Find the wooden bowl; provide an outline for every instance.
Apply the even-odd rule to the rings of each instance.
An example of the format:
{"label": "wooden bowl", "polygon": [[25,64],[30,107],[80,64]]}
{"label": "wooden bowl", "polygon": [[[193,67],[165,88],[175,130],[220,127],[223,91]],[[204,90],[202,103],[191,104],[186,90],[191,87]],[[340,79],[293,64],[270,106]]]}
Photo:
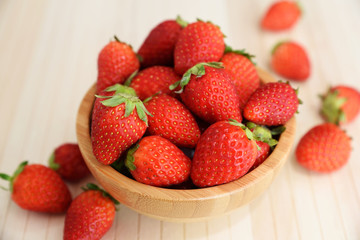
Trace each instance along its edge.
{"label": "wooden bowl", "polygon": [[[98,162],[93,154],[90,136],[90,120],[93,103],[95,99],[95,84],[89,90],[83,99],[78,112],[77,121],[77,137],[80,148],[86,163],[93,175],[103,188],[121,203],[142,214],[158,219],[168,221],[180,221],[184,222],[204,220],[223,215],[228,213],[248,203],[257,197],[268,188],[284,164],[287,158],[293,143],[296,127],[296,122],[294,116],[286,125],[286,130],[282,133],[278,144],[266,161],[254,170],[239,179],[229,183],[217,186],[199,189],[182,190],[176,189],[168,189],[151,186],[140,183],[123,175],[115,170],[111,167]],[[261,69],[257,69],[262,82],[272,82],[276,80],[273,77]]]}

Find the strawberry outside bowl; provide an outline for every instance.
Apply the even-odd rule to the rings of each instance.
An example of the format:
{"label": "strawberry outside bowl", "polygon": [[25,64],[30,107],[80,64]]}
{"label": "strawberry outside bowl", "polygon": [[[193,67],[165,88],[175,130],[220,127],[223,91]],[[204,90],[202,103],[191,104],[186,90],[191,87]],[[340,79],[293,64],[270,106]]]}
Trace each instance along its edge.
{"label": "strawberry outside bowl", "polygon": [[[286,129],[280,136],[278,144],[266,160],[258,167],[237,180],[224,184],[207,188],[195,189],[173,189],[156,187],[140,183],[118,172],[110,166],[104,165],[98,162],[93,154],[90,133],[91,112],[95,98],[95,92],[96,88],[94,84],[87,92],[82,101],[78,112],[76,126],[77,137],[80,148],[86,163],[95,178],[102,186],[105,190],[121,203],[141,214],[149,216],[160,220],[169,221],[185,222],[206,220],[227,214],[238,208],[249,203],[261,194],[268,188],[283,166],[287,159],[293,143],[296,129],[296,122],[295,117],[291,118],[285,125]],[[270,74],[258,68],[257,70],[260,78],[263,83],[276,81]]]}

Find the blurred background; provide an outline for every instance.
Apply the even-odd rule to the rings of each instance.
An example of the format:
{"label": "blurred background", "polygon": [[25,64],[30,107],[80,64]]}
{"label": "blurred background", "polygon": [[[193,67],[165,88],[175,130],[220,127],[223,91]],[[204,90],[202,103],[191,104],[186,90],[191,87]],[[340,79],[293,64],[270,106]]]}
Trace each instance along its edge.
{"label": "blurred background", "polygon": [[[198,18],[211,21],[220,26],[226,37],[226,43],[237,49],[245,49],[256,56],[255,61],[258,67],[265,69],[276,76],[269,66],[271,48],[281,40],[294,40],[303,46],[309,55],[312,69],[311,77],[304,83],[291,82],[292,86],[300,88],[300,97],[304,102],[299,109],[295,147],[300,137],[312,127],[323,121],[318,113],[320,105],[318,95],[325,92],[330,85],[345,84],[360,89],[360,0],[338,1],[334,0],[300,1],[303,11],[302,17],[292,29],[280,33],[266,32],[258,24],[273,0],[223,0],[196,0],[168,1],[164,0],[78,1],[37,0],[33,1],[0,0],[0,81],[1,85],[0,104],[0,172],[12,172],[22,160],[46,164],[49,156],[54,148],[64,142],[76,142],[75,125],[77,110],[84,94],[97,79],[97,55],[115,34],[120,40],[131,44],[136,51],[154,26],[164,20],[173,19],[178,15],[191,22]],[[353,150],[349,163],[343,168],[333,174],[318,174],[307,171],[298,165],[292,152],[284,168],[269,190],[252,203],[223,218],[197,223],[167,223],[142,216],[124,206],[120,206],[114,225],[103,239],[360,239],[360,137],[360,119],[344,127],[353,138]],[[62,239],[62,233],[64,216],[52,216],[24,211],[10,201],[10,193],[0,190],[0,239]],[[85,181],[95,181],[91,178],[70,186],[75,196]]]}

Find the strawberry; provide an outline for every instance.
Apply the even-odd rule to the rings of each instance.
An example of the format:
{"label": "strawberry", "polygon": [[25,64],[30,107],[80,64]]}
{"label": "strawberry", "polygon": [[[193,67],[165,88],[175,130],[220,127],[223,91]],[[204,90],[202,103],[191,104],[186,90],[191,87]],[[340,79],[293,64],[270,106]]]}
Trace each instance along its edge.
{"label": "strawberry", "polygon": [[218,69],[222,68],[222,64],[217,62],[212,63],[200,63],[191,68],[185,73],[180,81],[175,84],[171,85],[171,89],[177,88],[179,84],[181,89],[176,92],[181,93],[181,98],[185,105],[196,115],[209,123],[213,123],[217,121],[226,120],[230,118],[234,119],[240,122],[242,121],[239,99],[234,85],[232,83],[230,77],[224,69]]}
{"label": "strawberry", "polygon": [[278,82],[271,82],[265,84],[261,86],[252,94],[244,108],[244,117],[248,120],[257,124],[270,126],[281,125],[285,124],[297,111],[298,105],[300,101],[297,97],[297,93],[288,83]]}
{"label": "strawberry", "polygon": [[141,71],[132,79],[129,86],[133,88],[140,99],[143,100],[159,92],[159,91],[164,93],[171,94],[169,87],[172,84],[180,80],[182,78],[176,74],[173,68],[162,66],[152,66]]}
{"label": "strawberry", "polygon": [[352,122],[356,118],[360,111],[360,92],[355,89],[351,87],[342,85],[337,85],[339,86],[332,87],[326,94],[322,96],[322,106],[321,113],[327,122],[330,122],[336,124],[341,124],[341,125]]}
{"label": "strawberry", "polygon": [[247,122],[246,125],[249,129],[253,132],[254,138],[258,147],[258,150],[256,159],[251,169],[252,170],[254,169],[264,162],[270,154],[274,147],[277,145],[278,141],[273,138],[273,136],[278,135],[280,135],[285,129],[286,128],[282,126],[271,129],[270,129],[265,126],[258,125],[251,122]]}
{"label": "strawberry", "polygon": [[141,66],[145,68],[156,65],[173,66],[174,59],[173,55],[175,44],[182,29],[185,23],[179,16],[176,21],[172,20],[163,21],[153,29],[151,31],[143,43],[138,51],[138,55],[140,55],[142,59]]}
{"label": "strawberry", "polygon": [[147,111],[140,99],[134,96],[134,90],[130,88],[120,85],[114,85],[101,93],[102,97],[97,95],[97,99],[95,101],[92,114],[91,137],[93,152],[98,161],[104,164],[108,165],[112,163],[121,156],[121,154],[142,137],[146,130],[147,126]]}
{"label": "strawberry", "polygon": [[115,41],[112,41],[105,46],[101,51],[98,57],[98,68],[97,89],[97,93],[101,92],[104,89],[117,83],[122,83],[135,71],[139,69],[140,65],[139,61],[136,55],[131,46],[123,42],[120,42],[115,36]]}
{"label": "strawberry", "polygon": [[221,60],[225,69],[231,77],[232,81],[236,88],[237,92],[239,96],[240,103],[240,107],[242,110],[251,94],[260,86],[260,79],[258,75],[254,64],[251,60],[254,56],[247,53],[243,50],[234,50],[227,46],[226,45],[225,53]]}
{"label": "strawberry", "polygon": [[219,61],[223,54],[225,49],[224,36],[219,27],[215,25],[210,22],[206,22],[199,20],[197,22],[189,24],[181,31],[179,35],[178,40],[175,45],[174,55],[174,59],[175,71],[180,75],[184,74],[188,69],[201,62],[208,62]]}
{"label": "strawberry", "polygon": [[191,178],[194,184],[199,187],[205,187],[217,185],[229,182],[237,179],[246,174],[254,163],[257,155],[257,147],[255,141],[247,138],[247,133],[251,139],[252,132],[244,126],[244,125],[233,120],[229,121],[219,121],[210,126],[201,136],[195,150],[195,154],[192,161]]}
{"label": "strawberry", "polygon": [[310,75],[310,62],[307,54],[303,47],[296,43],[288,41],[289,42],[280,42],[273,48],[271,61],[271,65],[274,71],[278,74],[284,77],[292,80],[301,81],[306,81]]}
{"label": "strawberry", "polygon": [[149,125],[148,130],[151,135],[158,135],[162,137],[167,139],[174,144],[180,147],[194,148],[200,137],[200,132],[199,128],[195,119],[190,112],[181,102],[174,98],[165,94],[161,94],[153,97],[144,104],[146,108],[153,116],[149,118]]}
{"label": "strawberry", "polygon": [[12,194],[12,200],[19,206],[24,209],[38,212],[55,213],[62,213],[66,211],[71,202],[71,195],[67,186],[57,173],[53,170],[40,164],[30,164],[29,166],[27,161],[21,163],[12,176],[0,172],[0,178],[10,181],[10,190]]}
{"label": "strawberry", "polygon": [[65,143],[57,147],[50,157],[49,162],[49,166],[59,174],[62,178],[66,180],[75,182],[80,180],[89,175],[90,173],[81,154],[78,144],[69,143]]}
{"label": "strawberry", "polygon": [[189,178],[191,166],[191,161],[182,151],[169,141],[159,136],[147,136],[140,140],[138,144],[129,150],[125,164],[129,169],[133,177],[138,181],[145,184],[161,187],[165,187],[178,184],[184,182]]}
{"label": "strawberry", "polygon": [[111,227],[114,221],[116,209],[114,205],[119,203],[106,192],[94,184],[87,184],[87,188],[83,188],[84,191],[75,198],[71,204],[66,214],[64,228],[64,240],[91,239],[101,239]]}
{"label": "strawberry", "polygon": [[273,3],[267,11],[261,22],[261,28],[272,31],[277,31],[289,29],[297,22],[301,15],[301,10],[297,2],[293,1],[284,1],[280,1]]}
{"label": "strawberry", "polygon": [[302,137],[297,146],[296,151],[296,157],[298,162],[307,169],[319,172],[331,172],[340,168],[346,164],[350,156],[351,147],[350,144],[350,138],[337,125],[330,123],[323,123],[312,128]]}

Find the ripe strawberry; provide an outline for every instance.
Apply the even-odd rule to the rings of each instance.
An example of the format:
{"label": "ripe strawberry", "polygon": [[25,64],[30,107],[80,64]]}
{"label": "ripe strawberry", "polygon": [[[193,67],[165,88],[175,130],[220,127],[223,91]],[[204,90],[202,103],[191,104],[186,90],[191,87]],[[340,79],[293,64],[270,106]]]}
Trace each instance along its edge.
{"label": "ripe strawberry", "polygon": [[251,132],[249,129],[245,130],[245,126],[235,121],[219,121],[210,126],[201,136],[195,150],[195,154],[192,161],[191,178],[196,186],[205,187],[217,185],[229,182],[237,179],[246,174],[254,163],[257,155],[257,147],[255,141],[248,139],[247,134],[251,137]]}
{"label": "ripe strawberry", "polygon": [[12,200],[19,206],[24,209],[33,211],[51,213],[62,213],[66,211],[71,202],[71,195],[67,186],[55,171],[45,166],[38,164],[27,165],[26,161],[21,163],[12,176],[0,172],[0,178],[10,181],[10,190],[12,193]]}
{"label": "ripe strawberry", "polygon": [[200,63],[189,69],[183,76],[180,82],[172,85],[170,89],[173,89],[180,85],[181,89],[176,92],[181,93],[181,99],[188,108],[199,117],[210,123],[223,120],[234,119],[240,122],[242,121],[239,98],[236,92],[235,86],[231,83],[230,77],[225,70],[221,69],[222,65],[223,64],[215,62],[213,63]]}
{"label": "ripe strawberry", "polygon": [[215,25],[210,22],[204,22],[199,20],[186,26],[181,32],[175,45],[174,56],[175,71],[180,75],[184,74],[188,69],[201,62],[206,62],[219,61],[222,56],[224,52],[225,46],[223,35],[218,26]]}
{"label": "ripe strawberry", "polygon": [[135,71],[139,69],[140,65],[139,61],[136,55],[131,46],[125,43],[121,42],[115,37],[115,41],[112,41],[105,46],[101,51],[98,57],[98,68],[97,89],[97,93],[103,91],[104,89],[117,83],[122,83]]}
{"label": "ripe strawberry", "polygon": [[61,145],[55,149],[49,160],[49,164],[50,168],[54,170],[64,179],[70,181],[76,182],[89,175],[90,173],[81,154],[78,144],[67,143]]}
{"label": "ripe strawberry", "polygon": [[145,184],[162,187],[170,186],[184,182],[189,178],[191,166],[191,161],[182,151],[169,141],[159,136],[147,136],[140,140],[140,141],[136,146],[129,150],[125,164],[129,169],[133,177],[138,181]]}
{"label": "ripe strawberry", "polygon": [[83,188],[86,190],[76,197],[71,204],[66,214],[64,229],[64,240],[91,239],[101,239],[111,227],[114,221],[116,209],[114,205],[119,203],[107,193],[94,184],[87,184],[87,188]]}
{"label": "ripe strawberry", "polygon": [[310,75],[310,62],[307,54],[303,47],[294,42],[279,42],[274,48],[272,52],[271,66],[276,73],[286,78],[298,81],[306,81]]}
{"label": "ripe strawberry", "polygon": [[139,72],[131,81],[129,86],[133,88],[140,99],[143,100],[159,92],[159,91],[163,93],[171,94],[169,87],[172,84],[180,80],[182,78],[176,74],[173,68],[162,66],[154,66],[145,69]]}
{"label": "ripe strawberry", "polygon": [[327,122],[330,122],[336,124],[341,125],[352,122],[356,118],[360,111],[360,92],[355,89],[354,88],[342,85],[337,86],[333,87],[322,97],[322,106],[321,113]]}
{"label": "ripe strawberry", "polygon": [[179,34],[184,26],[184,22],[179,16],[176,21],[172,20],[163,21],[153,29],[151,31],[143,43],[138,51],[138,55],[140,55],[142,59],[141,66],[143,68],[145,68],[156,65],[173,66],[174,57],[173,54],[176,42],[178,38]]}
{"label": "ripe strawberry", "polygon": [[181,102],[174,98],[168,95],[164,94],[160,94],[151,98],[151,99],[144,104],[146,108],[153,116],[149,118],[149,125],[148,130],[151,135],[158,135],[162,137],[167,139],[174,144],[180,147],[194,148],[199,140],[201,134],[199,128],[195,119],[190,112]]}
{"label": "ripe strawberry", "polygon": [[240,107],[242,110],[251,94],[260,86],[260,79],[257,73],[255,66],[252,62],[251,58],[254,56],[247,53],[243,50],[232,50],[230,47],[226,46],[225,53],[221,60],[225,69],[231,77],[232,81],[236,88],[237,92],[239,96],[240,103]]}
{"label": "ripe strawberry", "polygon": [[323,123],[312,128],[302,137],[296,149],[296,156],[299,163],[307,169],[319,172],[331,172],[340,168],[346,164],[349,158],[351,149],[350,143],[350,139],[337,125],[330,123]]}
{"label": "ripe strawberry", "polygon": [[[147,126],[147,118],[146,113],[148,113],[142,102],[138,98],[131,94],[122,92],[129,90],[131,88],[119,85],[115,85],[102,92],[102,96],[97,96],[93,107],[91,131],[91,137],[93,152],[98,161],[104,164],[108,165],[112,163],[121,156],[121,154],[142,137],[146,130]],[[108,98],[105,101],[104,98]]]}
{"label": "ripe strawberry", "polygon": [[281,125],[285,124],[296,112],[298,107],[299,102],[296,91],[287,83],[277,82],[270,82],[272,83],[267,83],[261,86],[252,94],[244,108],[244,117],[248,120],[257,124],[270,126]]}
{"label": "ripe strawberry", "polygon": [[301,15],[301,10],[297,2],[293,1],[279,1],[274,3],[273,3],[267,11],[261,22],[261,27],[266,30],[277,31],[289,29],[297,22]]}

